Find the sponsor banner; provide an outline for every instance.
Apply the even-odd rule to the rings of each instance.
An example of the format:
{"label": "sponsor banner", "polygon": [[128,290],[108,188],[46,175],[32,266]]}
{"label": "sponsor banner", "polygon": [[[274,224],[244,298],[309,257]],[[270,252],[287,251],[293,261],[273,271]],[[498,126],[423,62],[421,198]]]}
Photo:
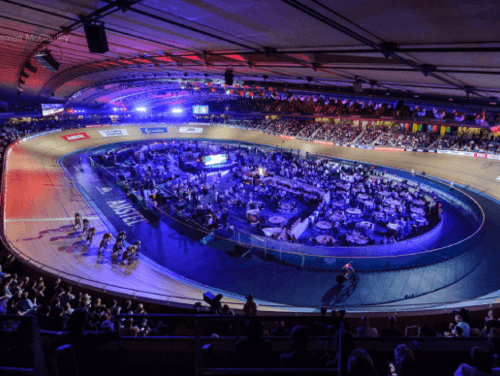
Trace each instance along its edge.
{"label": "sponsor banner", "polygon": [[101,130],[97,131],[101,134],[102,137],[108,137],[127,136],[128,134],[128,133],[126,129],[111,129],[107,130]]}
{"label": "sponsor banner", "polygon": [[203,128],[189,127],[180,127],[179,129],[179,133],[203,133]]}
{"label": "sponsor banner", "polygon": [[140,128],[142,133],[145,134],[159,134],[168,133],[168,128],[164,127],[154,127],[150,128]]}
{"label": "sponsor banner", "polygon": [[314,140],[313,143],[323,145],[333,146],[334,144],[331,142],[316,140]]}
{"label": "sponsor banner", "polygon": [[374,147],[374,150],[381,151],[399,152],[404,152],[405,150],[405,149],[389,147]]}
{"label": "sponsor banner", "polygon": [[392,120],[395,118],[393,117],[385,116],[381,116],[381,119],[384,120]]}
{"label": "sponsor banner", "polygon": [[487,157],[489,159],[496,160],[500,160],[500,155],[498,155],[488,154]]}
{"label": "sponsor banner", "polygon": [[212,124],[208,123],[194,122],[191,122],[187,124],[190,125],[195,125],[208,126]]}
{"label": "sponsor banner", "polygon": [[72,142],[86,139],[90,139],[92,137],[88,136],[85,132],[81,132],[77,133],[68,135],[61,136],[61,138],[62,138],[69,142]]}
{"label": "sponsor banner", "polygon": [[290,140],[295,140],[296,138],[292,136],[280,135],[279,136],[279,137]]}
{"label": "sponsor banner", "polygon": [[415,150],[414,148],[414,151],[420,152],[424,152],[424,150],[422,149],[417,149]]}
{"label": "sponsor banner", "polygon": [[362,144],[361,148],[366,149],[368,149],[373,150],[374,148],[373,146],[363,145]]}
{"label": "sponsor banner", "polygon": [[96,124],[94,125],[86,125],[85,128],[95,128],[107,126],[104,124]]}
{"label": "sponsor banner", "polygon": [[488,155],[485,153],[474,153],[474,157],[483,158],[488,158]]}

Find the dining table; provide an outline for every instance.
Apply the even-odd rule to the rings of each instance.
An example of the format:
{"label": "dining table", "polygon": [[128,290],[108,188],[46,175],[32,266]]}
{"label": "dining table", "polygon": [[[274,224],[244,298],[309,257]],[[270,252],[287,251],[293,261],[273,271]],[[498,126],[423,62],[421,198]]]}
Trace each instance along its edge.
{"label": "dining table", "polygon": [[358,208],[350,208],[346,209],[346,211],[348,214],[357,216],[362,215],[362,211]]}
{"label": "dining table", "polygon": [[326,221],[320,221],[315,224],[315,226],[321,230],[328,230],[332,228],[332,224]]}
{"label": "dining table", "polygon": [[268,219],[269,223],[276,225],[279,225],[287,221],[286,220],[284,217],[278,216],[273,216]]}
{"label": "dining table", "polygon": [[330,244],[335,244],[337,240],[333,237],[328,235],[318,235],[316,238],[318,244],[320,244],[324,245],[329,243]]}

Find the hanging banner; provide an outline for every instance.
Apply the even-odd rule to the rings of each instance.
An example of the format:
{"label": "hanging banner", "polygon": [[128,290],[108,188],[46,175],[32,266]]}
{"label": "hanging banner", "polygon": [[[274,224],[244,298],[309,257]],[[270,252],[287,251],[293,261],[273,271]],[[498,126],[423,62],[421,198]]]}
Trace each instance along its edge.
{"label": "hanging banner", "polygon": [[412,128],[412,132],[417,132],[418,125],[415,123],[414,123]]}
{"label": "hanging banner", "polygon": [[441,125],[441,129],[440,134],[443,135],[446,133],[446,127],[442,126]]}

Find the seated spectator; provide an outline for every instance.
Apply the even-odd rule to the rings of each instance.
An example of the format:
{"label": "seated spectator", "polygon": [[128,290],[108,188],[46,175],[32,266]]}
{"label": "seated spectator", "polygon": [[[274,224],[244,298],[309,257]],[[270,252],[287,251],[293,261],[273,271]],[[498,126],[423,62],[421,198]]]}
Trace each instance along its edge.
{"label": "seated spectator", "polygon": [[35,297],[35,302],[32,302],[29,298],[29,292],[25,290],[22,294],[21,298],[18,303],[18,308],[23,312],[34,311],[35,309],[36,298]]}
{"label": "seated spectator", "polygon": [[398,376],[411,376],[416,375],[416,361],[414,357],[413,351],[405,344],[400,344],[402,345],[398,345],[394,351],[395,365],[395,370]]}
{"label": "seated spectator", "polygon": [[398,330],[395,329],[396,317],[389,317],[389,325],[390,325],[389,329],[383,329],[380,335],[382,337],[392,337],[403,336],[402,332]]}
{"label": "seated spectator", "polygon": [[0,358],[0,365],[5,367],[26,368],[34,368],[33,345],[33,336],[32,323],[28,320],[23,320],[17,327],[14,346],[8,349]]}
{"label": "seated spectator", "polygon": [[373,361],[366,351],[361,349],[354,349],[350,354],[348,362],[348,367],[349,375],[354,376],[377,376],[377,375]]}
{"label": "seated spectator", "polygon": [[493,352],[485,348],[478,347],[474,347],[471,351],[472,366],[463,362],[454,373],[455,376],[477,376],[496,375],[500,375],[500,368],[494,368],[494,359]]}
{"label": "seated spectator", "polygon": [[283,326],[285,325],[284,321],[276,321],[276,326],[271,332],[271,336],[288,336],[290,335],[290,331]]}
{"label": "seated spectator", "polygon": [[455,317],[456,327],[460,327],[463,331],[463,336],[465,337],[469,337],[470,335],[470,328],[469,324],[465,323],[463,320],[461,315],[457,314]]}
{"label": "seated spectator", "polygon": [[[342,332],[341,366],[343,375],[348,375],[348,361],[351,351],[355,349],[355,339],[352,334],[346,331]],[[325,367],[326,368],[338,369],[339,356],[340,340],[340,333],[338,330],[335,337],[334,345],[335,343],[336,354],[334,360],[328,362]]]}
{"label": "seated spectator", "polygon": [[234,363],[235,367],[250,368],[266,368],[271,365],[270,358],[272,351],[272,344],[270,341],[262,339],[263,326],[260,320],[251,320],[246,323],[245,332],[247,338],[241,340],[236,343],[233,350],[234,354]]}
{"label": "seated spectator", "polygon": [[280,361],[282,368],[317,368],[321,366],[318,354],[306,350],[309,336],[309,327],[299,325],[294,327],[291,332],[292,342],[292,349],[295,350],[291,353],[285,353],[281,354]]}
{"label": "seated spectator", "polygon": [[133,325],[133,320],[132,318],[128,318],[125,320],[124,327],[120,332],[121,336],[132,336],[136,337],[140,330],[138,327]]}
{"label": "seated spectator", "polygon": [[84,330],[87,320],[87,313],[83,310],[76,309],[71,316],[67,324],[67,331],[59,339],[56,344],[57,347],[67,344],[71,344],[75,349],[76,359],[77,366],[81,375],[95,373],[95,362],[91,361],[94,355],[95,350],[107,343],[118,340],[118,336],[116,331],[110,332],[88,332]]}
{"label": "seated spectator", "polygon": [[378,337],[378,333],[377,329],[371,327],[370,325],[369,318],[367,317],[362,317],[362,326],[357,328],[356,336],[359,337]]}

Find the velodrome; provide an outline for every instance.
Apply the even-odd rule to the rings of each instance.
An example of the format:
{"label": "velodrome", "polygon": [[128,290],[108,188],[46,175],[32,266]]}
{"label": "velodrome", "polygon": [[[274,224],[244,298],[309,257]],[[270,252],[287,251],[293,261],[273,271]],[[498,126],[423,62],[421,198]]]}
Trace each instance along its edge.
{"label": "velodrome", "polygon": [[[75,142],[67,142],[62,136],[81,131],[70,130],[52,133],[11,145],[5,158],[3,202],[4,236],[12,250],[17,256],[31,267],[92,289],[104,291],[112,295],[138,299],[163,304],[191,306],[207,290],[218,291],[211,286],[204,286],[162,268],[151,262],[141,260],[133,269],[99,266],[93,257],[83,257],[68,250],[71,245],[65,235],[76,211],[96,219],[100,216],[94,206],[77,190],[71,190],[69,178],[59,164],[60,157],[86,148],[126,141],[194,138],[243,141],[264,145],[279,145],[301,151],[396,168],[409,171],[414,170],[467,187],[498,200],[500,196],[497,179],[500,175],[500,162],[485,159],[445,154],[406,152],[389,152],[315,144],[311,142],[285,139],[255,131],[215,125],[203,125],[203,134],[180,134],[177,127],[169,126],[168,133],[159,135],[144,135],[139,128],[148,124],[112,126],[116,129],[127,129],[128,136],[103,138],[98,131],[107,127],[83,129],[91,138]],[[417,307],[421,303],[440,308],[439,300],[446,301],[446,289],[425,296],[389,306],[366,308],[373,311],[384,309],[404,310],[410,306]],[[262,301],[260,308],[271,311],[304,311],[300,307],[284,306]],[[244,297],[223,292],[225,296],[224,301],[239,307],[244,303]],[[481,303],[490,304],[496,302],[496,294],[492,294],[488,299],[474,304],[479,308]],[[104,232],[107,224],[102,220],[98,220],[98,233]]]}

